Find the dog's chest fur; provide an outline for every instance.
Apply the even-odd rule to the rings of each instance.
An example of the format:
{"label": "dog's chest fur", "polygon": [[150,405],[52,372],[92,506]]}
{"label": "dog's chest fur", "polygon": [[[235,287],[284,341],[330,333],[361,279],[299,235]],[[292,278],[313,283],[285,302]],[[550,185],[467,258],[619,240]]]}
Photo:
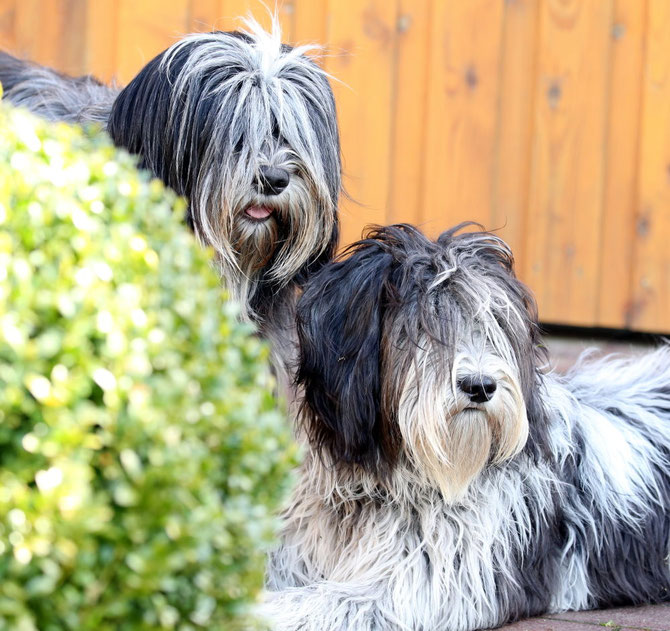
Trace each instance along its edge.
{"label": "dog's chest fur", "polygon": [[646,376],[643,370],[602,382],[603,374],[581,372],[565,385],[550,378],[545,380],[551,461],[536,461],[529,452],[522,452],[510,463],[484,471],[459,504],[446,504],[437,490],[420,484],[408,467],[398,467],[384,490],[361,471],[346,472],[325,465],[317,455],[308,454],[291,507],[287,508],[283,545],[271,560],[269,588],[277,591],[283,614],[273,615],[280,629],[410,629],[414,631],[467,631],[497,626],[503,622],[547,612],[668,599],[670,592],[670,568],[667,554],[670,540],[670,419],[667,394],[658,386],[663,377],[651,361]]}

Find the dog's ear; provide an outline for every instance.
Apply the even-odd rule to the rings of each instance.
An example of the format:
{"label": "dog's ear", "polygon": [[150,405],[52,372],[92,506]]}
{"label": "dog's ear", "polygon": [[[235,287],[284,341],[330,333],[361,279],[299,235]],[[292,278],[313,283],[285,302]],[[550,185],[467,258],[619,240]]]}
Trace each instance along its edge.
{"label": "dog's ear", "polygon": [[[194,124],[185,126],[183,130],[179,127],[185,100],[174,93],[176,80],[188,60],[193,45],[182,45],[171,57],[169,67],[164,67],[165,56],[170,50],[162,52],[149,62],[127,86],[121,91],[113,104],[107,126],[107,130],[115,144],[140,157],[139,167],[149,170],[179,194],[190,198],[193,184],[191,172],[198,170],[198,136],[201,132],[201,117],[194,117]],[[207,110],[211,97],[202,96],[199,111]],[[193,229],[192,212],[189,206],[186,217],[187,224]]]}
{"label": "dog's ear", "polygon": [[304,391],[301,418],[313,446],[330,454],[334,462],[354,463],[375,468],[393,458],[392,454],[384,453],[386,442],[383,435],[380,414],[380,345],[385,305],[388,295],[393,256],[369,241],[345,260],[327,265],[311,278],[298,304],[297,330],[300,346],[300,356],[296,382]]}
{"label": "dog's ear", "polygon": [[[186,154],[176,161],[174,139],[180,131],[170,128],[170,110],[174,105],[174,84],[179,72],[187,60],[190,47],[184,46],[173,58],[169,72],[162,67],[167,50],[153,58],[120,93],[114,102],[108,123],[107,130],[116,145],[120,146],[141,157],[141,166],[150,170],[180,194],[188,195],[191,190],[185,190],[182,183],[187,181],[186,173],[190,156]],[[179,171],[175,168],[179,163]]]}

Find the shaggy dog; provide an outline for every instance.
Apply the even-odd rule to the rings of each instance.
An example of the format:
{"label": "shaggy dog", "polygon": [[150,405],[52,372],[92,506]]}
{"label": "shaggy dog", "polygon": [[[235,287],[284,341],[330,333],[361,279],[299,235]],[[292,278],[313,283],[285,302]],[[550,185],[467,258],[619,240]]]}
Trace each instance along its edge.
{"label": "shaggy dog", "polygon": [[75,78],[0,53],[0,76],[6,99],[49,119],[76,122],[102,122],[116,144],[140,156],[140,163],[189,201],[187,220],[201,241],[213,247],[224,280],[246,316],[260,324],[263,334],[280,339],[292,325],[295,294],[305,278],[333,256],[338,236],[337,204],[341,185],[340,149],[334,99],[326,74],[307,54],[309,46],[293,48],[282,43],[276,19],[271,34],[249,19],[245,32],[213,32],[188,36],[151,60],[124,90],[106,86],[90,76]]}
{"label": "shaggy dog", "polygon": [[298,426],[309,447],[296,490],[286,512],[281,547],[273,554],[269,565],[267,610],[276,630],[327,631],[472,631],[543,613],[668,600],[670,593],[670,347],[666,346],[639,359],[583,360],[564,378],[541,372],[544,363],[533,297],[514,274],[512,254],[500,239],[488,233],[447,231],[434,243],[409,225],[377,229],[349,249],[349,258],[327,265],[311,278],[298,306],[300,353],[297,381],[303,397]]}

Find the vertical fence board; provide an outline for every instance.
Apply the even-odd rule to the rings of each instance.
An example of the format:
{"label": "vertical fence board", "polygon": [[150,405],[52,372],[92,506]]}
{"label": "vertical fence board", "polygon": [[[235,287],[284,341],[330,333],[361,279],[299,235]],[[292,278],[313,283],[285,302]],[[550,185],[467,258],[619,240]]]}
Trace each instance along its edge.
{"label": "vertical fence board", "polygon": [[[86,8],[87,0],[66,0],[62,3],[55,3],[61,5],[60,9],[56,8],[54,12],[58,17],[58,31],[50,45],[49,52],[53,54],[57,60],[56,64],[70,74],[79,75],[85,73],[85,59],[86,41],[85,37],[86,19]],[[44,2],[42,7],[48,6],[50,2]]]}
{"label": "vertical fence board", "polygon": [[119,12],[119,37],[117,45],[117,70],[120,81],[127,84],[139,70],[155,56],[175,42],[188,31],[188,0],[143,0],[139,2],[132,0],[118,0]]}
{"label": "vertical fence board", "polygon": [[425,165],[424,160],[426,122],[425,118],[428,77],[428,64],[431,3],[400,0],[397,27],[398,31],[393,82],[391,172],[389,186],[387,216],[385,220],[389,223],[408,222],[419,223],[418,210],[422,202],[422,182]]}
{"label": "vertical fence board", "polygon": [[207,32],[215,30],[221,30],[220,17],[220,0],[190,0],[189,3],[188,24],[189,24],[188,30],[194,32]]}
{"label": "vertical fence board", "polygon": [[25,57],[72,74],[81,74],[84,70],[84,54],[85,0],[22,0],[15,5],[15,52]]}
{"label": "vertical fence board", "polygon": [[523,258],[524,231],[527,214],[534,89],[534,82],[539,10],[536,0],[517,0],[505,4],[501,56],[500,98],[498,107],[497,132],[493,178],[493,194],[491,218],[487,228],[499,230],[499,234],[506,240],[512,249],[520,269]]}
{"label": "vertical fence board", "polygon": [[[243,20],[251,15],[251,0],[219,0],[217,25],[220,30],[228,31],[243,28]],[[262,10],[255,17],[265,28],[269,28],[270,24],[266,11]]]}
{"label": "vertical fence board", "polygon": [[591,326],[596,323],[600,229],[603,195],[605,137],[612,2],[585,3],[575,0],[545,0],[541,7],[537,87],[536,92],[529,221],[526,230],[525,278],[537,293],[541,318],[547,321]]}
{"label": "vertical fence board", "polygon": [[294,0],[294,24],[293,43],[298,44],[314,43],[322,46],[327,47],[328,43],[327,38],[328,0],[317,2],[313,0]]}
{"label": "vertical fence board", "polygon": [[643,89],[642,141],[640,160],[640,187],[636,222],[635,239],[633,286],[633,310],[630,323],[637,329],[670,332],[670,4],[664,0],[650,0],[649,7],[645,73]]}
{"label": "vertical fence board", "polygon": [[[16,48],[13,52],[21,56],[46,65],[56,66],[59,60],[53,55],[54,43],[57,39],[60,22],[58,18],[58,13],[54,14],[56,6],[53,2],[44,6],[44,14],[40,10],[41,4],[40,0],[23,0],[15,2],[14,23],[14,40]],[[42,17],[46,18],[43,24],[43,29],[38,30]],[[36,32],[40,32],[40,37],[35,37]]]}
{"label": "vertical fence board", "polygon": [[499,83],[500,48],[502,31],[503,3],[497,0],[472,0],[466,3],[452,2],[437,2],[432,22],[427,124],[428,128],[423,186],[424,192],[422,222],[426,231],[432,235],[457,222],[471,219],[488,226],[491,212],[492,177],[496,122],[495,117]]}
{"label": "vertical fence board", "polygon": [[244,25],[241,19],[251,16],[266,29],[270,28],[272,21],[271,15],[276,6],[276,14],[280,23],[284,41],[290,41],[292,36],[293,18],[293,0],[278,0],[274,3],[268,3],[261,0],[221,0],[220,8],[222,21],[225,26],[225,30],[237,29]]}
{"label": "vertical fence board", "polygon": [[611,34],[612,46],[609,112],[606,145],[606,155],[607,165],[603,214],[601,225],[602,243],[599,265],[600,272],[598,286],[598,325],[608,327],[619,327],[628,326],[634,310],[630,300],[632,276],[633,236],[635,232],[635,211],[637,192],[638,157],[640,122],[640,102],[643,72],[646,1],[638,0],[616,0]]}
{"label": "vertical fence board", "polygon": [[86,27],[85,34],[86,42],[84,63],[86,72],[93,74],[102,80],[108,82],[116,77],[117,61],[117,47],[119,36],[118,28],[119,8],[116,0],[97,0],[93,2],[89,2],[86,7]]}
{"label": "vertical fence board", "polygon": [[0,0],[0,47],[9,51],[18,52],[16,38],[16,13],[17,9],[16,4],[16,0]]}
{"label": "vertical fence board", "polygon": [[294,42],[295,38],[295,13],[296,7],[295,0],[282,0],[281,2],[277,2],[277,12],[281,28],[283,42],[290,43]]}
{"label": "vertical fence board", "polygon": [[390,165],[390,142],[394,49],[396,34],[397,5],[395,1],[373,0],[363,3],[357,0],[340,0],[330,4],[328,39],[331,53],[326,59],[326,70],[339,79],[333,85],[338,105],[344,158],[345,184],[349,193],[358,204],[345,199],[341,205],[341,215],[343,219],[342,243],[346,244],[360,237],[361,227],[369,223],[385,223]]}

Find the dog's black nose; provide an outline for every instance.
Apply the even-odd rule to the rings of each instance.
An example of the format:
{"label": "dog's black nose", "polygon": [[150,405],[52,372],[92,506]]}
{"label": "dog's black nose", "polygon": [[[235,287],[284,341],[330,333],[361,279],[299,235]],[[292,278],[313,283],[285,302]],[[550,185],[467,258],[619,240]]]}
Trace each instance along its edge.
{"label": "dog's black nose", "polygon": [[280,194],[288,185],[290,177],[288,171],[281,168],[275,167],[261,166],[259,176],[256,181],[256,187],[259,193],[270,196]]}
{"label": "dog's black nose", "polygon": [[461,390],[468,395],[471,401],[475,403],[483,403],[489,401],[492,397],[497,388],[495,380],[489,376],[476,374],[464,377],[458,384]]}

